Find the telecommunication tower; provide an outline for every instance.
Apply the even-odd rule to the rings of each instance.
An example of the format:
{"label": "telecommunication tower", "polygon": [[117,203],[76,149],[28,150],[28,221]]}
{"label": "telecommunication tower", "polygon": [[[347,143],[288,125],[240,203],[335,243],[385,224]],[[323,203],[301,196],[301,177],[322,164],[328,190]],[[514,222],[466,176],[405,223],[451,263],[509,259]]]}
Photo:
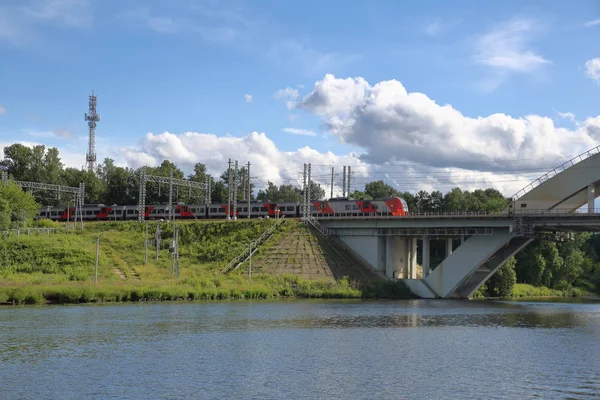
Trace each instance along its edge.
{"label": "telecommunication tower", "polygon": [[97,98],[92,91],[92,95],[89,96],[89,113],[85,113],[85,119],[88,123],[89,129],[89,136],[88,151],[86,155],[86,159],[87,167],[88,171],[94,171],[95,167],[96,160],[95,145],[95,131],[97,123],[100,119],[100,115],[96,113],[96,100]]}

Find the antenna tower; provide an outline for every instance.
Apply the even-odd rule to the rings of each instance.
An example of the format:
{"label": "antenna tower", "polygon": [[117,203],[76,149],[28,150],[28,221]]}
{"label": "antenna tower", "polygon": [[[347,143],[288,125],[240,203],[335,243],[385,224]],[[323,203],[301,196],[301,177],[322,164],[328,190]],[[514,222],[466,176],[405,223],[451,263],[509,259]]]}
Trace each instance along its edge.
{"label": "antenna tower", "polygon": [[97,98],[92,91],[92,95],[89,96],[89,113],[85,113],[85,119],[88,123],[89,129],[89,136],[88,151],[86,155],[86,159],[87,167],[88,171],[94,171],[95,167],[96,160],[95,145],[95,131],[97,123],[100,119],[100,115],[96,113],[96,100]]}

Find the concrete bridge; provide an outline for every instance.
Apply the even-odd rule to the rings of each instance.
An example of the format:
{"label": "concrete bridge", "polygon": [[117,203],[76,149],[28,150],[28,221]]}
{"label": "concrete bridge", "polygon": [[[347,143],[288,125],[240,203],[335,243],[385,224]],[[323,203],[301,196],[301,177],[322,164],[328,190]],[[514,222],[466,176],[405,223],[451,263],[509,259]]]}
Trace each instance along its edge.
{"label": "concrete bridge", "polygon": [[[511,257],[532,241],[537,233],[546,232],[600,231],[600,210],[594,209],[594,201],[600,192],[600,146],[570,160],[541,177],[517,193],[504,211],[496,214],[475,213],[425,214],[411,214],[405,218],[321,216],[310,221],[326,235],[341,241],[375,270],[382,272],[390,279],[402,279],[415,295],[425,298],[469,298]],[[446,243],[446,258],[430,272],[430,243],[431,239],[444,239]],[[417,250],[421,242],[423,277],[417,280]],[[587,204],[586,212],[577,211]]]}

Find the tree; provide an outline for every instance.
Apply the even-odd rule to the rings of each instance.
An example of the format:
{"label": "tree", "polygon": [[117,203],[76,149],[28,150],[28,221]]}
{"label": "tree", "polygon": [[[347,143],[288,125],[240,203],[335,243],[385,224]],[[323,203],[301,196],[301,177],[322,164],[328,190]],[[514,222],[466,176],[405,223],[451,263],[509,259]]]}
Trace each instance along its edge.
{"label": "tree", "polygon": [[372,200],[372,197],[364,192],[356,190],[350,194],[349,197],[349,198],[357,200]]}
{"label": "tree", "polygon": [[399,192],[390,185],[385,184],[383,180],[380,180],[372,182],[366,184],[364,192],[370,196],[374,199],[381,198],[386,198],[399,196]]}
{"label": "tree", "polygon": [[516,282],[516,274],[515,270],[516,262],[515,258],[511,257],[486,283],[487,291],[487,295],[491,297],[511,297],[513,289]]}
{"label": "tree", "polygon": [[30,170],[33,158],[33,153],[31,148],[17,143],[4,148],[4,160],[0,163],[4,166],[8,168],[8,172],[15,180],[24,181],[29,181],[31,177]]}
{"label": "tree", "polygon": [[0,229],[5,229],[26,227],[32,223],[34,216],[38,213],[40,206],[31,194],[23,191],[19,185],[9,181],[7,184],[0,183]]}

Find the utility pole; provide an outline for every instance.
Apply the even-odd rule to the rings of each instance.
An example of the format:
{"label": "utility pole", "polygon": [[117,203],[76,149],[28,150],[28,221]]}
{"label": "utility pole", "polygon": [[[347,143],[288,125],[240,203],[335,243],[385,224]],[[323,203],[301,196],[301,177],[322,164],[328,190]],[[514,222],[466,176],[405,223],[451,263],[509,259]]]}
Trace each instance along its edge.
{"label": "utility pole", "polygon": [[157,225],[155,233],[155,237],[156,253],[156,259],[158,262],[159,257],[160,241],[161,241],[160,230],[160,222],[157,222]]}
{"label": "utility pole", "polygon": [[250,219],[251,217],[251,187],[250,168],[251,164],[248,161],[247,168],[247,205],[248,209],[247,218]]}
{"label": "utility pole", "polygon": [[343,170],[342,187],[342,197],[346,197],[346,166],[343,166]]}
{"label": "utility pole", "polygon": [[148,224],[146,221],[145,226],[145,239],[144,244],[145,248],[144,263],[145,264],[147,264],[148,258]]}
{"label": "utility pole", "polygon": [[169,172],[169,208],[170,212],[169,215],[169,220],[172,220],[174,224],[174,220],[173,199],[173,174],[172,167]]}
{"label": "utility pole", "polygon": [[174,224],[173,225],[173,239],[170,248],[170,250],[172,254],[172,267],[171,276],[174,277],[174,276],[178,277],[179,273],[178,252],[178,226]]}
{"label": "utility pole", "polygon": [[249,256],[249,260],[248,275],[248,279],[251,280],[252,276],[252,254],[253,248],[252,250],[253,245],[253,241],[250,241]]}
{"label": "utility pole", "polygon": [[303,178],[303,218],[306,218],[307,214],[307,165],[308,164],[304,163]]}
{"label": "utility pole", "polygon": [[231,211],[232,193],[231,189],[232,185],[232,179],[231,166],[232,162],[230,157],[229,159],[228,164],[228,195],[227,216],[227,220],[231,220]]}
{"label": "utility pole", "polygon": [[331,174],[331,188],[330,199],[333,198],[334,182],[334,167],[332,167]]}
{"label": "utility pole", "polygon": [[350,196],[351,190],[351,166],[348,166],[347,173],[347,192],[348,196]]}
{"label": "utility pole", "polygon": [[308,206],[307,209],[309,218],[311,214],[311,169],[311,165],[309,162],[308,167],[308,176],[307,181],[308,179],[307,192],[307,200]]}
{"label": "utility pole", "polygon": [[211,179],[210,175],[206,175],[206,179],[205,190],[206,190],[205,197],[205,201],[207,208],[211,203],[211,194],[212,196],[211,187]]}
{"label": "utility pole", "polygon": [[234,176],[233,181],[233,220],[237,220],[237,195],[238,169],[238,162],[239,161],[235,160]]}
{"label": "utility pole", "polygon": [[95,267],[94,284],[96,284],[98,279],[98,273],[99,253],[99,245],[100,239],[104,232],[101,232],[97,238],[96,241],[96,252],[95,263]]}

